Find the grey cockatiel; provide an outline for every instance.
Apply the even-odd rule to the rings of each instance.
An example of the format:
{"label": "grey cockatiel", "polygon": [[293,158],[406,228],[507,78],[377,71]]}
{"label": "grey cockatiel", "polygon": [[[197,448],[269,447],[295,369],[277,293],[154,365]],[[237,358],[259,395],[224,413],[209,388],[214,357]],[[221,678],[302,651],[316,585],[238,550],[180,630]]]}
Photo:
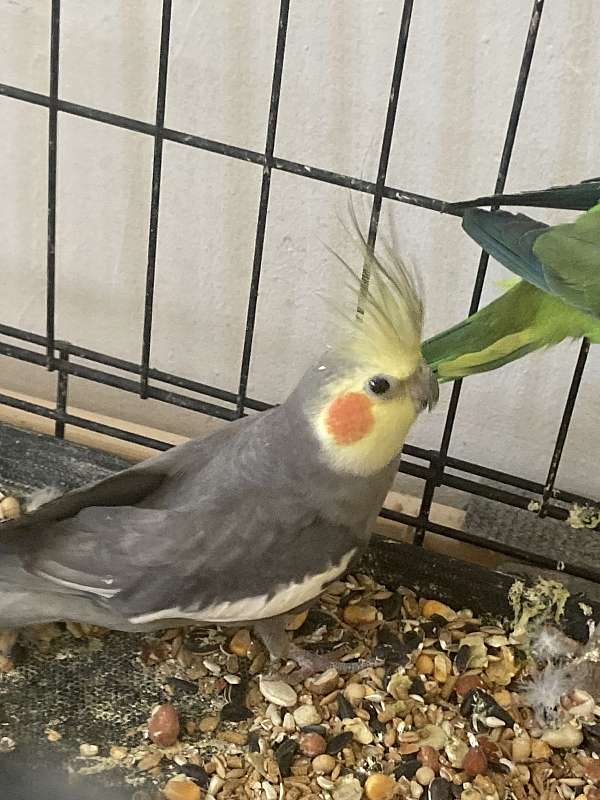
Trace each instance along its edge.
{"label": "grey cockatiel", "polygon": [[437,384],[421,355],[422,305],[412,281],[401,265],[388,258],[385,264],[370,257],[371,286],[362,300],[363,312],[306,375],[285,403],[261,414],[235,422],[207,438],[190,441],[98,483],[71,492],[0,528],[0,628],[13,629],[30,624],[67,619],[123,630],[148,630],[180,624],[254,624],[274,658],[289,655],[285,627],[286,615],[312,602],[332,580],[338,579],[367,544],[373,524],[395,475],[406,434],[420,411],[437,400]]}

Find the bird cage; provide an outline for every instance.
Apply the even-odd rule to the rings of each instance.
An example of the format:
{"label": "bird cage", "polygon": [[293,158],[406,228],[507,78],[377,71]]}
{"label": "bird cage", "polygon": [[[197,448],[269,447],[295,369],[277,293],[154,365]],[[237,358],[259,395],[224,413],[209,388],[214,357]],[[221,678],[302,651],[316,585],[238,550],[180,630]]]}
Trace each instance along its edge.
{"label": "bird cage", "polygon": [[[136,427],[73,411],[70,401],[71,381],[108,388],[136,401],[140,409],[152,401],[228,422],[269,409],[274,399],[249,389],[268,224],[277,201],[271,190],[274,175],[287,174],[289,183],[316,182],[343,189],[368,203],[367,246],[376,247],[384,202],[424,209],[437,218],[456,213],[445,200],[391,185],[388,170],[393,145],[401,147],[402,86],[413,79],[406,63],[409,47],[424,47],[413,32],[415,0],[398,3],[398,33],[390,71],[387,108],[378,139],[376,175],[371,179],[281,157],[277,148],[280,106],[288,66],[286,48],[294,2],[280,0],[264,148],[253,149],[206,137],[201,132],[168,126],[169,66],[173,48],[172,22],[178,3],[162,0],[155,94],[155,118],[151,121],[64,99],[61,90],[61,1],[50,0],[49,91],[44,93],[1,82],[2,113],[8,116],[19,103],[39,109],[47,117],[47,236],[44,315],[35,330],[6,323],[7,313],[0,298],[0,356],[45,372],[54,383],[54,402],[45,404],[0,387],[0,408],[12,410],[25,425],[0,424],[0,485],[5,493],[21,494],[50,485],[73,488],[122,468],[128,460],[72,441],[69,434],[78,429],[157,451],[169,449],[171,443]],[[567,601],[563,627],[577,638],[585,637],[589,619],[582,606],[600,615],[600,559],[594,531],[583,529],[581,544],[573,549],[572,508],[595,509],[596,498],[560,488],[557,477],[588,358],[589,342],[582,342],[543,481],[494,467],[491,453],[483,449],[477,460],[453,455],[453,435],[464,389],[460,380],[452,385],[437,447],[405,444],[398,485],[407,475],[421,487],[413,508],[384,507],[380,516],[390,523],[390,536],[374,538],[363,567],[385,584],[402,584],[456,608],[471,607],[476,613],[506,617],[512,613],[509,595],[520,568],[529,578],[545,571],[561,572],[573,592]],[[221,166],[233,161],[256,166],[261,172],[251,263],[238,265],[249,273],[249,289],[244,303],[243,340],[234,389],[153,366],[153,340],[161,265],[158,250],[164,189],[164,154],[167,143],[219,156]],[[140,357],[132,360],[57,337],[57,316],[69,312],[64,303],[57,307],[57,226],[60,221],[61,125],[69,117],[128,132],[150,143],[153,150],[148,195],[147,257],[144,289],[136,299],[142,321],[137,348]],[[130,637],[116,633],[101,662],[92,651],[72,670],[67,659],[42,669],[34,658],[30,679],[47,687],[71,683],[43,700],[34,685],[12,685],[6,699],[7,719],[0,718],[0,726],[21,715],[22,723],[40,730],[53,727],[50,717],[69,717],[75,740],[91,736],[89,719],[80,725],[73,707],[81,709],[93,694],[96,698],[98,736],[104,735],[118,714],[110,705],[122,698],[118,725],[123,729],[138,722],[127,708],[141,697],[152,706],[155,688],[136,673],[135,699],[124,676]],[[543,27],[544,0],[535,0],[528,24],[494,184],[489,193],[503,192],[528,91],[530,71]],[[439,492],[447,488],[479,500],[480,525],[468,528],[433,513]],[[483,251],[475,264],[468,313],[474,313],[481,302],[489,259]],[[29,743],[23,752],[28,761],[60,762],[51,747]],[[460,556],[470,548],[484,548],[492,565],[510,561],[514,570],[497,570]],[[201,337],[210,350],[212,320],[204,319],[204,329],[189,334]],[[504,521],[506,536],[485,526],[492,516]],[[394,540],[393,524],[405,526],[411,539]],[[54,435],[40,432],[34,418],[52,422]],[[200,715],[204,700],[194,697],[189,706]],[[97,699],[108,691],[111,703]],[[439,541],[456,543],[448,551]],[[505,381],[511,383],[510,367],[506,367]],[[429,547],[433,536],[439,547]]]}

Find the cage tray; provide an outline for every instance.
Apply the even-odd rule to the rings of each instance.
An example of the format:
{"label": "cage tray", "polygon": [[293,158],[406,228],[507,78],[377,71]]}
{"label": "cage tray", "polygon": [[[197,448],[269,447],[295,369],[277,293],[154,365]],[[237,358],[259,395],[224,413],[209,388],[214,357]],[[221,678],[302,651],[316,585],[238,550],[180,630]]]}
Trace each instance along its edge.
{"label": "cage tray", "polygon": [[[98,639],[74,638],[66,632],[47,645],[45,653],[34,646],[28,647],[16,671],[0,678],[0,737],[10,737],[17,746],[10,752],[0,752],[0,783],[4,800],[125,800],[136,796],[153,798],[158,789],[150,776],[138,775],[137,788],[125,782],[126,774],[118,768],[93,774],[93,761],[78,759],[80,743],[100,744],[102,750],[127,740],[147,720],[149,711],[158,703],[174,701],[184,708],[186,718],[199,718],[212,712],[217,698],[190,691],[184,684],[171,685],[159,671],[148,670],[142,660],[145,636],[112,632]],[[508,595],[515,578],[411,545],[376,537],[356,571],[365,573],[391,589],[400,585],[411,588],[419,595],[434,598],[456,609],[468,607],[481,616],[500,618],[512,615]],[[49,485],[69,489],[102,477],[126,466],[127,462],[101,452],[51,437],[0,425],[0,487],[21,494]],[[561,626],[567,634],[582,641],[587,637],[589,617],[582,612],[581,603],[587,603],[595,619],[600,619],[600,605],[580,596],[570,596],[567,602]],[[47,734],[56,727],[63,733],[59,741],[50,741]]]}

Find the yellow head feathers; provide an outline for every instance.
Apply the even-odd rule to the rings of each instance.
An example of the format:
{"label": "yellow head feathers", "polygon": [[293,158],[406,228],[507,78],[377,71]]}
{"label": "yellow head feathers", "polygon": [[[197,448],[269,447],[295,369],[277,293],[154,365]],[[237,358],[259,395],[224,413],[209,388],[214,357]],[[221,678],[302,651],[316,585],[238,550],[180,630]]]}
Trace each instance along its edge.
{"label": "yellow head feathers", "polygon": [[422,359],[421,350],[423,323],[423,306],[416,278],[386,243],[382,245],[382,255],[376,256],[359,232],[364,258],[362,277],[358,276],[346,262],[334,253],[350,275],[352,287],[357,293],[358,311],[354,317],[343,314],[350,326],[343,332],[347,338],[338,348],[340,353],[346,355],[357,365],[378,365],[382,371],[391,373],[399,379],[405,379],[414,373]]}
{"label": "yellow head feathers", "polygon": [[310,417],[325,459],[336,470],[362,475],[374,474],[390,465],[399,455],[409,429],[422,409],[433,404],[437,397],[437,383],[422,358],[421,347],[423,320],[423,307],[415,279],[389,247],[383,247],[384,256],[376,257],[360,235],[365,266],[362,277],[357,276],[345,261],[339,259],[351,276],[353,289],[356,293],[358,309],[355,317],[343,313],[348,325],[334,351],[337,360],[330,369],[323,363],[320,368],[326,379]]}

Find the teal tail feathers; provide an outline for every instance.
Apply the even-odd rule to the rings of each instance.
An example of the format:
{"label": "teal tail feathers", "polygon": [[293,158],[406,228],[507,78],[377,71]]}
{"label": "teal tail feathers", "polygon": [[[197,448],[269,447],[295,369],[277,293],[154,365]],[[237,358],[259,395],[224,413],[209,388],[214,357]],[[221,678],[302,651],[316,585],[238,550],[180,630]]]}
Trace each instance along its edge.
{"label": "teal tail feathers", "polygon": [[480,206],[498,206],[502,205],[535,207],[585,211],[591,208],[600,201],[600,178],[594,178],[577,184],[552,187],[548,189],[509,194],[498,194],[479,197],[474,199],[446,204],[446,210],[450,213],[456,213],[468,208]]}
{"label": "teal tail feathers", "polygon": [[522,278],[545,291],[549,291],[542,264],[536,256],[533,249],[538,237],[548,230],[547,225],[520,214],[514,214],[504,211],[486,211],[476,208],[465,211],[462,224],[464,231],[487,252],[500,263]]}

